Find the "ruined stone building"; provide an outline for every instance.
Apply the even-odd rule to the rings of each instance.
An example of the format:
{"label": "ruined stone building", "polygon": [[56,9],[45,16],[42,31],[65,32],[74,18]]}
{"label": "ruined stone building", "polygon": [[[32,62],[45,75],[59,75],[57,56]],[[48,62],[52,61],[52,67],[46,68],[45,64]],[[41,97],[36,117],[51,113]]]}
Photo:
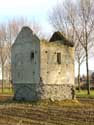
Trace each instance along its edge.
{"label": "ruined stone building", "polygon": [[14,95],[15,99],[31,100],[48,99],[57,100],[72,99],[72,89],[74,85],[74,49],[73,44],[69,41],[59,32],[55,32],[51,38],[49,42],[45,41],[40,41],[39,39],[33,32],[29,27],[23,27],[21,31],[18,35],[12,47],[12,79],[14,90]]}

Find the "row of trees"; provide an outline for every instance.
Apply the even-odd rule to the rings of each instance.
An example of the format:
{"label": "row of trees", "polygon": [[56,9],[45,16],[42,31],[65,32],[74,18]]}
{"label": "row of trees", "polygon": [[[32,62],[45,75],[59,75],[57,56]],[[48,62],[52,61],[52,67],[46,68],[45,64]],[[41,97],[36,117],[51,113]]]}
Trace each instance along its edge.
{"label": "row of trees", "polygon": [[4,88],[5,79],[6,80],[10,83],[11,79],[11,47],[13,43],[13,42],[17,35],[20,30],[24,25],[27,26],[31,27],[32,29],[40,38],[43,37],[42,34],[42,29],[40,25],[34,21],[30,22],[26,19],[24,18],[21,18],[17,19],[12,19],[12,20],[7,22],[4,24],[5,23],[0,24],[0,65],[1,73],[2,81],[2,85],[0,87],[2,87],[2,92]]}
{"label": "row of trees", "polygon": [[92,0],[78,0],[74,2],[69,0],[66,0],[66,1],[62,3],[62,2],[57,4],[51,11],[50,16],[49,14],[49,19],[50,23],[56,31],[57,30],[58,30],[66,34],[64,35],[73,42],[75,43],[75,58],[78,64],[78,78],[79,92],[80,90],[80,67],[83,62],[87,63],[86,64],[87,78],[87,86],[88,94],[90,94],[89,74],[89,66],[88,61],[91,56],[91,51],[93,46],[94,46],[93,42],[94,38],[94,5],[94,1]]}

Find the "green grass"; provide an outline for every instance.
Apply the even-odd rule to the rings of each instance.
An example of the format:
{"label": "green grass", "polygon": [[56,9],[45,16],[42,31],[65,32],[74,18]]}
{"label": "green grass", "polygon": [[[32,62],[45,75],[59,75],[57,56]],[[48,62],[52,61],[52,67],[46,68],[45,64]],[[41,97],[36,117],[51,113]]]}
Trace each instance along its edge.
{"label": "green grass", "polygon": [[76,97],[89,98],[94,98],[94,90],[92,90],[90,91],[90,95],[87,94],[87,90],[81,90],[80,92],[76,91]]}
{"label": "green grass", "polygon": [[5,88],[4,87],[3,92],[1,88],[0,90],[0,94],[13,94],[13,91],[11,87],[11,89]]}

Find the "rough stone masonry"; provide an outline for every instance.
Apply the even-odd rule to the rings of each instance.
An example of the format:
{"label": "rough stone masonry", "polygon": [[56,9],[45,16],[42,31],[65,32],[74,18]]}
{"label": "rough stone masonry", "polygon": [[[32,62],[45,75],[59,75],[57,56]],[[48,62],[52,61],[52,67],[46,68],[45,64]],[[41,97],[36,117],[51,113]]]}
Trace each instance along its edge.
{"label": "rough stone masonry", "polygon": [[14,98],[18,100],[36,101],[42,99],[61,100],[68,99],[72,99],[73,97],[74,77],[74,50],[73,43],[72,43],[65,38],[60,32],[55,32],[52,36],[49,42],[45,40],[41,41],[39,39],[33,32],[29,27],[23,27],[12,46],[12,56],[11,60],[12,64],[12,79],[14,91]]}

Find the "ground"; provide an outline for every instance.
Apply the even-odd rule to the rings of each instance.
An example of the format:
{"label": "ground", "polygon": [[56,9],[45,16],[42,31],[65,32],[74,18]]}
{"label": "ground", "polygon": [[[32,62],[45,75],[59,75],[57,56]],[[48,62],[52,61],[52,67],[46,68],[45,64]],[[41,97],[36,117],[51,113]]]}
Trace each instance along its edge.
{"label": "ground", "polygon": [[[91,100],[90,102],[90,99],[88,104],[88,100],[84,100],[82,104],[81,102],[76,100],[70,101],[67,100],[59,102],[52,102],[51,100],[47,100],[38,102],[21,102],[13,101],[11,100],[12,96],[1,95],[0,100],[1,98],[0,105],[0,125],[94,125],[94,101]],[[93,103],[90,103],[91,102]]]}
{"label": "ground", "polygon": [[[2,94],[0,94],[0,125],[94,125],[94,106],[93,91],[91,92],[92,98],[92,99],[85,97],[87,98],[82,98],[85,96],[86,91],[82,92],[82,90],[79,94],[77,91],[77,96],[79,96],[78,100],[69,101],[67,100],[59,102],[58,101],[52,102],[51,100],[47,100],[36,102],[21,102],[13,101],[12,98],[12,92],[4,91],[4,93]],[[83,94],[84,96],[82,96]]]}

